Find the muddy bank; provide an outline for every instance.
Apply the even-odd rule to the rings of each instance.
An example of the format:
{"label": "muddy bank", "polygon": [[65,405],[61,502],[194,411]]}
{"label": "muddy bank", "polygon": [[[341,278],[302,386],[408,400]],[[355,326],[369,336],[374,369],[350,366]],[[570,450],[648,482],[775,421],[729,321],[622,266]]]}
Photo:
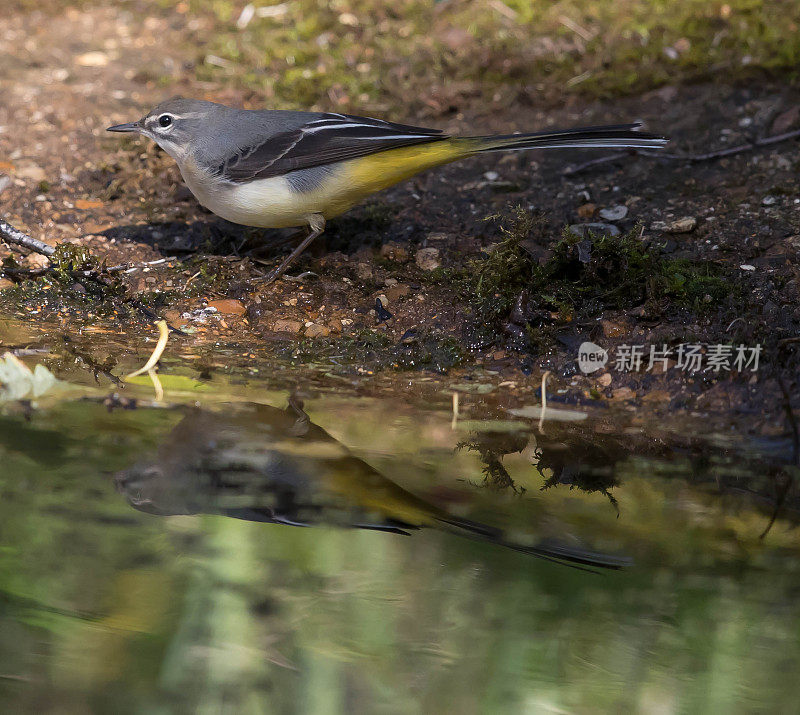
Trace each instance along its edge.
{"label": "muddy bank", "polygon": [[[731,156],[696,162],[628,156],[573,172],[598,153],[559,152],[480,157],[420,176],[379,196],[331,224],[325,236],[284,281],[266,287],[261,279],[288,249],[286,233],[248,229],[223,222],[202,210],[183,186],[170,159],[147,142],[106,136],[104,126],[133,118],[169,92],[203,96],[210,88],[181,70],[170,80],[131,70],[159,36],[163,61],[186,62],[187,27],[162,16],[150,17],[138,40],[130,36],[129,21],[107,7],[72,11],[64,19],[78,38],[94,31],[100,50],[54,37],[54,28],[36,24],[37,62],[13,63],[9,57],[30,57],[31,16],[21,11],[9,23],[2,90],[11,100],[0,109],[4,217],[50,243],[68,242],[106,265],[126,265],[106,292],[93,292],[67,272],[19,282],[6,276],[0,296],[6,313],[83,341],[86,335],[117,335],[123,348],[104,349],[100,340],[90,339],[86,351],[100,365],[119,349],[133,351],[156,313],[184,332],[170,343],[182,355],[235,355],[243,367],[310,371],[327,379],[384,376],[387,384],[430,379],[438,384],[493,381],[496,389],[534,392],[549,369],[553,393],[568,402],[740,414],[757,430],[784,430],[786,393],[796,406],[800,320],[800,193],[796,139]],[[517,96],[494,116],[479,101],[461,103],[458,111],[415,119],[456,132],[489,132],[642,119],[647,128],[670,135],[672,153],[694,156],[800,128],[797,90],[783,82],[758,84],[664,86],[648,93],[603,101],[574,96],[554,108]],[[579,347],[589,341],[609,352],[606,368],[582,375],[576,362]],[[2,248],[4,257],[22,270],[42,267],[43,259]],[[684,365],[686,346],[700,346],[703,364]],[[217,88],[214,98],[241,103],[246,95]],[[731,347],[709,363],[717,346]],[[72,59],[65,71],[60,50]],[[663,359],[651,365],[651,348]],[[760,346],[756,370],[751,355]],[[132,297],[148,311],[131,307]]]}

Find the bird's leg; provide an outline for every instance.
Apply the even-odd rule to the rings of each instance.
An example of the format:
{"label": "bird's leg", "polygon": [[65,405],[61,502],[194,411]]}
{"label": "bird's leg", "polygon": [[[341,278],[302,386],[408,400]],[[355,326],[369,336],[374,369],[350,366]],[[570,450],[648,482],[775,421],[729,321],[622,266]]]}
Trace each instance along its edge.
{"label": "bird's leg", "polygon": [[264,284],[270,284],[279,278],[295,261],[315,239],[323,233],[325,226],[325,221],[323,216],[319,214],[313,214],[309,219],[309,235],[293,250],[291,254],[284,259],[282,263],[267,276]]}

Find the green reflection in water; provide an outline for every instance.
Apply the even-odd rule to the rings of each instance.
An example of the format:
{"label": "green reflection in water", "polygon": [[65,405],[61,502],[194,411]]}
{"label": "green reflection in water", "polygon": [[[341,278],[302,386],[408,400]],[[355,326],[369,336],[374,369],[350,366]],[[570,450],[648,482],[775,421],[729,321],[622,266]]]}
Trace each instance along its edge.
{"label": "green reflection in water", "polygon": [[[506,431],[450,430],[450,417],[364,401],[322,398],[307,405],[311,424],[322,424],[335,439],[302,446],[282,434],[279,451],[303,464],[305,476],[327,475],[341,459],[354,459],[437,509],[494,526],[526,544],[553,537],[580,548],[631,555],[636,564],[621,571],[590,574],[434,528],[401,534],[330,527],[382,512],[363,492],[349,505],[342,490],[318,490],[313,482],[298,492],[319,508],[313,529],[247,521],[256,511],[276,506],[259,468],[224,470],[231,454],[274,437],[264,430],[264,406],[219,405],[199,435],[228,447],[210,450],[206,463],[227,474],[223,492],[185,478],[176,489],[157,492],[164,514],[179,505],[189,515],[155,516],[130,508],[131,491],[116,492],[114,474],[148,462],[187,416],[186,409],[114,410],[90,402],[65,402],[24,421],[9,416],[0,435],[0,695],[10,710],[59,710],[73,712],[517,712],[624,710],[676,712],[793,711],[800,689],[793,675],[800,664],[799,618],[794,604],[800,585],[792,496],[764,541],[758,539],[771,515],[775,479],[787,473],[784,443],[747,445],[683,443],[604,433],[588,425],[548,425],[545,435]],[[513,485],[492,478],[498,461]],[[208,513],[235,509],[237,518]]]}

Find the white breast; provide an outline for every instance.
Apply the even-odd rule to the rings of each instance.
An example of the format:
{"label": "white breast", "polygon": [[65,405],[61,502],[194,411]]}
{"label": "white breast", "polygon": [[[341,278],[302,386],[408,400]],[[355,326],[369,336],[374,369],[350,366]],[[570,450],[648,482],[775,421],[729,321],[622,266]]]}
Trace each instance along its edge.
{"label": "white breast", "polygon": [[309,218],[315,214],[326,214],[328,207],[342,194],[342,189],[333,182],[327,187],[308,192],[293,191],[284,177],[272,177],[239,184],[224,181],[200,171],[194,161],[187,159],[179,163],[180,170],[188,187],[201,204],[214,213],[232,222],[250,226],[270,228],[280,228],[309,225]]}

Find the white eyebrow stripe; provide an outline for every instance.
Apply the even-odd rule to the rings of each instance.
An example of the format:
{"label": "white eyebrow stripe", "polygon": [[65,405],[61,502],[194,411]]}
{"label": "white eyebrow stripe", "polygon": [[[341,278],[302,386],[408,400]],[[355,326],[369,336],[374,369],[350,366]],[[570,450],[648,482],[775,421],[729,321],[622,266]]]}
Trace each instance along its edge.
{"label": "white eyebrow stripe", "polygon": [[173,112],[168,111],[164,111],[157,115],[153,115],[149,118],[152,120],[156,120],[163,115],[167,115],[172,117],[177,120],[188,119],[193,119],[203,117],[203,113],[196,112],[192,112],[184,114],[177,114]]}

